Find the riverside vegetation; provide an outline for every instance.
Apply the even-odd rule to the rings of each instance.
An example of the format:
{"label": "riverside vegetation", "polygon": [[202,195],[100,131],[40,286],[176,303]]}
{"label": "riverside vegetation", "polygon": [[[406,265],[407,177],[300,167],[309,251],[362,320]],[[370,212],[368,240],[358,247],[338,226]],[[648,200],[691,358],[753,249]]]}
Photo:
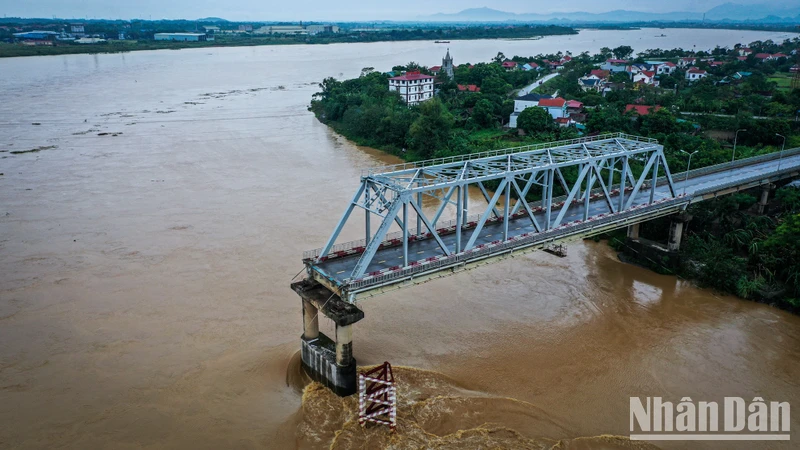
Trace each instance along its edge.
{"label": "riverside vegetation", "polygon": [[[277,34],[257,34],[250,32],[224,32],[213,34],[214,40],[195,42],[154,41],[154,33],[185,32],[198,32],[205,25],[221,25],[231,27],[236,24],[212,22],[178,20],[174,21],[91,21],[85,25],[87,34],[116,38],[121,30],[128,40],[115,40],[94,44],[78,44],[67,41],[54,40],[52,45],[40,45],[32,46],[13,43],[13,32],[38,29],[29,23],[17,23],[12,19],[0,20],[5,27],[0,29],[0,57],[93,53],[111,53],[141,50],[270,45],[309,44],[453,39],[528,39],[536,37],[554,35],[577,34],[576,30],[570,27],[551,25],[525,25],[505,26],[497,25],[462,27],[451,25],[432,25],[428,24],[406,25],[389,28],[372,28],[365,31],[356,24],[349,24],[337,33],[320,33],[312,35]],[[40,20],[48,30],[68,29],[70,24],[59,21]],[[249,24],[256,28],[264,24]],[[41,22],[35,25],[41,27]]]}
{"label": "riverside vegetation", "polygon": [[[388,75],[366,67],[358,78],[348,80],[324,79],[310,106],[317,118],[356,143],[376,147],[410,161],[472,153],[607,132],[623,132],[655,138],[663,144],[670,167],[675,175],[687,168],[688,160],[680,150],[699,151],[692,160],[693,169],[732,160],[732,141],[736,130],[746,129],[737,136],[736,159],[779,151],[785,143],[786,149],[800,145],[800,128],[794,116],[800,109],[800,89],[786,89],[774,81],[775,76],[788,70],[790,63],[784,60],[765,62],[735,59],[736,49],[718,48],[709,53],[728,62],[714,68],[702,63],[711,76],[689,84],[681,71],[661,77],[661,87],[634,86],[629,79],[618,77],[620,88],[604,96],[593,92],[583,92],[576,81],[609,57],[628,58],[633,49],[623,46],[613,49],[602,49],[600,53],[574,55],[561,72],[538,90],[582,101],[586,106],[585,131],[557,126],[542,108],[527,108],[518,116],[519,130],[503,128],[514,107],[514,96],[518,89],[533,82],[548,71],[505,71],[500,64],[507,60],[545,64],[545,60],[560,60],[562,54],[507,58],[500,53],[492,62],[459,65],[452,80],[438,72],[436,97],[415,106],[407,106],[397,93],[388,91]],[[780,186],[766,216],[755,214],[756,194],[745,193],[691,206],[690,212],[693,216],[681,254],[683,263],[676,273],[708,286],[746,298],[766,302],[796,312],[800,311],[800,190]],[[654,49],[638,54],[636,61],[648,59],[674,60],[683,56],[704,57],[707,53]],[[800,46],[798,39],[777,43],[770,41],[749,43],[754,52],[787,52]],[[663,107],[644,116],[625,112],[625,105],[633,103]],[[642,227],[643,236],[656,236],[669,228],[656,220]],[[430,74],[430,70],[413,62],[392,71],[417,70]],[[623,250],[624,238],[612,232],[612,244]],[[480,92],[459,91],[458,84],[480,86]],[[734,82],[726,82],[734,74],[745,71],[752,74]],[[567,171],[565,177],[574,179],[578,174]],[[669,270],[657,263],[654,269]],[[530,194],[530,202],[539,194]]]}

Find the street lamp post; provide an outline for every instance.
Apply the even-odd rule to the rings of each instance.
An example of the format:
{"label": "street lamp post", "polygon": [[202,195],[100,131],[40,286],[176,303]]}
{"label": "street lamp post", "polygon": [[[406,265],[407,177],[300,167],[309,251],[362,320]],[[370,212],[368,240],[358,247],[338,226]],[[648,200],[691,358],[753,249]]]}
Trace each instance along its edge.
{"label": "street lamp post", "polygon": [[783,141],[781,149],[779,156],[779,159],[778,170],[780,170],[782,161],[782,157],[785,146],[786,137],[778,133],[775,135],[783,138]]}
{"label": "street lamp post", "polygon": [[691,159],[693,155],[699,152],[699,150],[690,153],[683,150],[680,150],[680,152],[689,155],[689,159],[688,161],[687,168],[684,181],[684,194],[686,193],[686,189],[688,180],[689,170],[690,172]]}
{"label": "street lamp post", "polygon": [[740,129],[736,131],[735,136],[733,149],[732,162],[735,160],[735,155],[738,138],[738,133],[741,131],[748,131],[745,129]]}

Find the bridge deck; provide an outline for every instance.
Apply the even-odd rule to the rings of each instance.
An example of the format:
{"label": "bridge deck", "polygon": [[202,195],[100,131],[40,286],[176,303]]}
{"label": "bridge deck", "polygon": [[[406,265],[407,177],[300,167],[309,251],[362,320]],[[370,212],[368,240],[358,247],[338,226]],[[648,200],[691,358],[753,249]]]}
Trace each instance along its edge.
{"label": "bridge deck", "polygon": [[[684,173],[675,174],[675,192],[680,195],[685,192],[688,201],[700,192],[706,192],[718,186],[736,185],[738,181],[761,175],[768,175],[777,171],[780,163],[781,172],[791,168],[800,168],[800,154],[794,154],[783,157],[782,161],[774,160],[757,162],[744,167],[737,167],[706,174],[695,173],[688,180],[684,180]],[[337,284],[346,282],[361,255],[357,255],[335,258],[311,265],[314,269]],[[403,265],[403,246],[396,246],[379,250],[366,270],[368,273]],[[421,261],[427,258],[441,255],[442,252],[434,238],[410,242],[408,246],[409,261]],[[491,243],[502,239],[503,227],[502,221],[486,223],[476,240],[476,245]],[[536,231],[527,215],[509,221],[509,238]],[[570,206],[561,224],[583,219],[584,207],[583,202]],[[594,217],[609,212],[604,198],[591,200],[589,207],[589,217]],[[650,194],[649,189],[643,189],[635,196],[634,205],[643,205],[648,203]],[[671,198],[667,186],[657,186],[654,199],[657,201]],[[442,235],[442,240],[451,251],[455,251],[455,234]],[[475,229],[469,229],[462,232],[462,243],[467,242]],[[534,213],[540,224],[544,224],[544,212]]]}

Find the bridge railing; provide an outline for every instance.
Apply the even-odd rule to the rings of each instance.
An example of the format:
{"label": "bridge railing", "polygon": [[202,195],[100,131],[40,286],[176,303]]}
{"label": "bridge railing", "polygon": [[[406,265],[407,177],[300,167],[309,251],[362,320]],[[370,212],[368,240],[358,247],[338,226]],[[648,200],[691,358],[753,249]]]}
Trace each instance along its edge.
{"label": "bridge railing", "polygon": [[[689,180],[696,177],[727,170],[743,167],[750,165],[768,161],[777,160],[781,158],[781,152],[770,153],[714,165],[690,170],[688,174]],[[782,152],[784,158],[800,154],[800,147],[796,148],[788,149]],[[686,175],[686,171],[671,174],[675,182],[682,182]],[[666,177],[662,176],[657,179],[657,186],[666,183]]]}
{"label": "bridge railing", "polygon": [[800,171],[800,163],[795,164],[766,174],[758,174],[747,177],[734,180],[721,182],[693,191],[691,195],[695,196],[702,195],[733,187],[745,185],[754,182],[767,179],[776,178],[780,178],[782,175]]}
{"label": "bridge railing", "polygon": [[392,172],[419,168],[465,161],[489,157],[505,155],[523,152],[553,148],[611,139],[622,139],[633,141],[657,144],[659,142],[655,139],[621,133],[609,133],[595,136],[543,143],[524,146],[493,150],[477,153],[467,154],[421,161],[369,168],[362,169],[361,176],[364,177],[382,173]]}
{"label": "bridge railing", "polygon": [[355,280],[346,279],[342,284],[346,286],[349,291],[353,292],[365,287],[381,284],[423,272],[429,272],[439,268],[453,265],[493,254],[498,254],[509,250],[527,245],[552,241],[567,235],[577,234],[611,223],[677,206],[688,202],[689,198],[684,195],[675,198],[659,200],[649,205],[639,205],[620,213],[599,215],[584,221],[571,222],[550,230],[536,233],[528,233],[514,237],[504,242],[497,241],[493,243],[480,245],[471,250],[453,255],[437,258],[436,260],[408,267],[388,273]]}

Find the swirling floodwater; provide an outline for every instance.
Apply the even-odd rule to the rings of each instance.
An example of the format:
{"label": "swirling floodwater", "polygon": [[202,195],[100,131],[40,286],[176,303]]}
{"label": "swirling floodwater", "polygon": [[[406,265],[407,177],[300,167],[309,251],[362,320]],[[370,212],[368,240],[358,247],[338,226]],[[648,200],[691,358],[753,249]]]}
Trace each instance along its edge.
{"label": "swirling floodwater", "polygon": [[[800,318],[769,307],[693,287],[690,283],[621,263],[604,243],[583,242],[570,245],[566,259],[538,252],[364,301],[365,319],[355,326],[354,355],[362,366],[393,362],[401,391],[398,433],[355,424],[355,398],[339,399],[305,378],[298,361],[302,309],[288,282],[301,270],[301,251],[323,244],[357,185],[360,168],[397,161],[377,151],[356,147],[320,124],[306,108],[323,77],[355,77],[366,65],[381,70],[410,61],[436,65],[448,46],[457,63],[486,61],[502,50],[506,55],[589,50],[628,44],[638,50],[660,47],[705,48],[789,37],[784,33],[712,30],[591,31],[527,41],[398,42],[308,46],[271,46],[0,59],[0,318],[0,448],[570,448],[574,449],[651,448],[651,443],[629,441],[629,396],[720,401],[726,396],[796,402],[800,377]],[[661,442],[661,448],[792,448],[792,442]],[[344,239],[360,237],[356,229],[345,229]],[[800,430],[796,413],[791,426]]]}

